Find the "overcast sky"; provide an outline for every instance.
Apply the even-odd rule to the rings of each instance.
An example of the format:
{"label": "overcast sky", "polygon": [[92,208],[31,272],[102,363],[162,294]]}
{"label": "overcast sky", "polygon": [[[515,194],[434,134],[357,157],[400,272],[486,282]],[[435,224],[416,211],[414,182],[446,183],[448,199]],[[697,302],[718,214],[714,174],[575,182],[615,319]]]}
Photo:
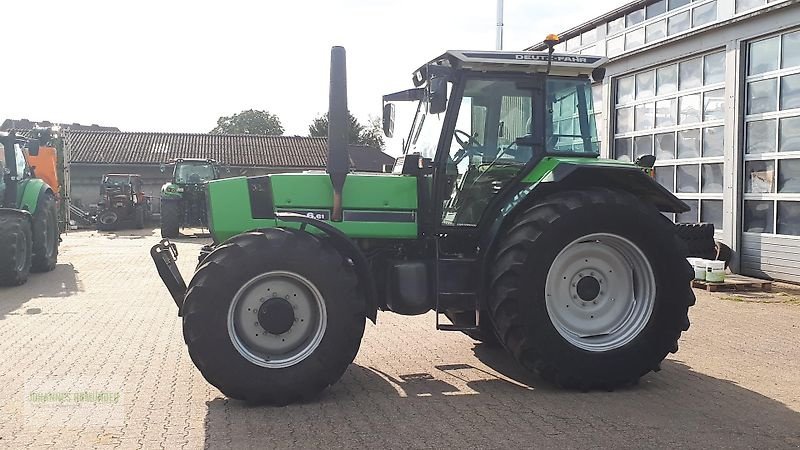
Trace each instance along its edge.
{"label": "overcast sky", "polygon": [[[4,31],[2,41],[5,56],[17,59],[1,73],[3,92],[0,96],[0,121],[7,118],[116,126],[125,131],[209,132],[219,117],[248,109],[265,109],[279,116],[288,135],[306,135],[309,122],[327,109],[330,46],[343,44],[348,52],[349,109],[361,120],[380,113],[382,94],[411,87],[410,72],[447,49],[494,49],[496,0],[381,0],[257,1],[231,0],[214,2],[165,0],[109,1],[15,1],[1,0]],[[553,1],[505,0],[505,49],[520,49],[543,39],[546,34],[565,30],[619,6],[625,0],[561,0]]]}

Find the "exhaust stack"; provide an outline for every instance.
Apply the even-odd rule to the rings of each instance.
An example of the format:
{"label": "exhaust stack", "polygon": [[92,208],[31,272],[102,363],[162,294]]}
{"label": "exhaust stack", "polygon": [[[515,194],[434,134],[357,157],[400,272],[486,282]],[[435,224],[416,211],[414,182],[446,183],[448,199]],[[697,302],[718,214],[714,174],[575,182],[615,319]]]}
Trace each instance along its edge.
{"label": "exhaust stack", "polygon": [[348,151],[348,135],[349,115],[347,105],[346,58],[345,48],[339,46],[334,46],[331,50],[330,83],[328,122],[328,152],[327,172],[331,179],[333,190],[333,200],[332,221],[338,222],[342,221],[343,212],[342,193],[346,178],[350,168],[350,161]]}

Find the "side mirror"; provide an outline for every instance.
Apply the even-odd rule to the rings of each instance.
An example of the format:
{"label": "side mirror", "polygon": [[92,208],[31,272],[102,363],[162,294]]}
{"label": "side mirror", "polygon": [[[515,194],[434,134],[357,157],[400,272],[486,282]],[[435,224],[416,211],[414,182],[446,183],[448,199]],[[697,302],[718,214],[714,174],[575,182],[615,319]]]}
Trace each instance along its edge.
{"label": "side mirror", "polygon": [[435,77],[430,79],[429,94],[429,113],[436,114],[442,113],[446,110],[447,100],[447,80],[442,77]]}
{"label": "side mirror", "polygon": [[652,169],[655,164],[656,160],[656,156],[651,154],[643,155],[636,159],[635,164],[640,167],[647,169]]}
{"label": "side mirror", "polygon": [[27,144],[28,150],[28,154],[31,156],[35,157],[39,155],[40,141],[37,139],[30,139]]}
{"label": "side mirror", "polygon": [[386,103],[383,108],[382,126],[384,135],[388,138],[392,138],[395,122],[395,105],[392,103]]}
{"label": "side mirror", "polygon": [[166,168],[165,164],[161,163],[163,164],[160,164],[160,172],[163,173],[165,172]]}
{"label": "side mirror", "polygon": [[392,173],[395,165],[396,164],[392,163],[390,164],[383,164],[382,167],[382,173]]}

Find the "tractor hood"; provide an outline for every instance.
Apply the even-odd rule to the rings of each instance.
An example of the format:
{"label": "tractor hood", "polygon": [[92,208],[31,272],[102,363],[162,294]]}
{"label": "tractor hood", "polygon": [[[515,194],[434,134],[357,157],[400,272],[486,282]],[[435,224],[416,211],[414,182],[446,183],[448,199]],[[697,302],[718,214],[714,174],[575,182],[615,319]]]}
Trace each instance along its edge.
{"label": "tractor hood", "polygon": [[393,174],[349,173],[343,192],[343,217],[341,222],[332,221],[333,205],[333,186],[329,174],[322,172],[306,172],[304,173],[276,174],[253,177],[240,177],[217,180],[208,183],[208,201],[209,229],[216,242],[221,242],[237,234],[264,227],[287,226],[296,227],[296,224],[283,224],[275,213],[297,213],[327,222],[354,238],[416,238],[418,233],[417,200],[417,183],[415,177]]}

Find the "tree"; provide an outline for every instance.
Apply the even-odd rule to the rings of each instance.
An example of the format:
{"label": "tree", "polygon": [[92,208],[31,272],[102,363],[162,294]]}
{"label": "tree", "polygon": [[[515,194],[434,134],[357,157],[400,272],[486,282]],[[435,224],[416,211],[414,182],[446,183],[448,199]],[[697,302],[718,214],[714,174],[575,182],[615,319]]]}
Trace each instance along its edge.
{"label": "tree", "polygon": [[[365,145],[380,149],[384,149],[384,143],[382,135],[382,126],[378,118],[371,118],[367,126],[363,126],[351,113],[348,113],[349,119],[349,124],[348,139],[351,144],[356,144]],[[327,137],[329,122],[327,113],[326,113],[314,119],[309,127],[309,136],[314,137]]]}
{"label": "tree", "polygon": [[360,143],[364,145],[383,150],[385,149],[385,144],[383,132],[382,119],[376,116],[370,116],[368,123],[361,133],[360,138]]}
{"label": "tree", "polygon": [[250,109],[231,116],[223,116],[218,119],[216,127],[210,132],[213,134],[242,134],[271,135],[275,136],[283,134],[284,129],[278,116],[265,111]]}

